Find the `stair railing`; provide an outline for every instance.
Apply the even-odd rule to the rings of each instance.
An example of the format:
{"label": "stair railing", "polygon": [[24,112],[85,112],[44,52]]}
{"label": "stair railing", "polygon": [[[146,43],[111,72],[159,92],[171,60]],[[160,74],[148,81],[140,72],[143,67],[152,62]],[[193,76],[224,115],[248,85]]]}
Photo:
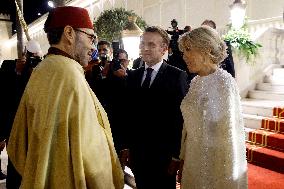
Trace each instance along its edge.
{"label": "stair railing", "polygon": [[[259,51],[259,55],[251,60],[250,59],[250,64],[247,64],[244,57],[235,51],[233,54],[235,66],[236,74],[236,80],[240,89],[240,93],[242,97],[246,97],[248,90],[253,89],[258,82],[262,82],[263,78],[270,75],[273,67],[284,66],[284,25],[282,15],[278,17],[251,21],[248,22],[248,29],[254,41],[260,43],[263,47]],[[221,28],[217,31],[222,35],[226,33],[228,29],[226,28]]]}

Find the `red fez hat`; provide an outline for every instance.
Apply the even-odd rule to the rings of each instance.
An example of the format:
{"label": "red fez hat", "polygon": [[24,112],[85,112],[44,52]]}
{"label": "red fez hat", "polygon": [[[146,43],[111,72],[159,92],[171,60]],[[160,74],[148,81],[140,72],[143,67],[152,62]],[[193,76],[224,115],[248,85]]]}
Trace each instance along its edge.
{"label": "red fez hat", "polygon": [[68,25],[74,28],[88,28],[93,29],[93,25],[88,13],[86,9],[78,7],[66,6],[62,6],[64,7],[58,7],[53,9],[49,14],[44,26],[44,30],[47,31],[50,29],[59,28],[63,28],[67,25]]}

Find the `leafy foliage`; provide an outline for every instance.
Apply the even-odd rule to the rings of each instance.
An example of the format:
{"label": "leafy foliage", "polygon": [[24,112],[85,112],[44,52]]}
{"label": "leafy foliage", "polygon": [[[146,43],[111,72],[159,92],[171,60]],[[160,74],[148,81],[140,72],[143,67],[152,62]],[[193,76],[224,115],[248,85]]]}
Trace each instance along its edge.
{"label": "leafy foliage", "polygon": [[235,29],[231,28],[226,35],[223,36],[223,38],[231,43],[232,47],[240,51],[240,53],[244,55],[246,58],[246,62],[248,62],[248,64],[252,56],[256,56],[258,53],[259,48],[263,46],[262,45],[253,41],[252,40],[250,34],[249,34],[246,26],[247,26],[246,22],[245,25],[241,28],[237,30],[238,29]]}
{"label": "leafy foliage", "polygon": [[132,11],[125,10],[124,8],[116,8],[114,9],[106,10],[103,12],[101,14],[94,23],[94,27],[98,35],[99,39],[103,39],[109,41],[119,40],[121,35],[121,31],[125,28],[125,26],[128,22],[128,17],[131,16],[136,16],[137,18],[136,23],[143,31],[147,26],[146,22]]}

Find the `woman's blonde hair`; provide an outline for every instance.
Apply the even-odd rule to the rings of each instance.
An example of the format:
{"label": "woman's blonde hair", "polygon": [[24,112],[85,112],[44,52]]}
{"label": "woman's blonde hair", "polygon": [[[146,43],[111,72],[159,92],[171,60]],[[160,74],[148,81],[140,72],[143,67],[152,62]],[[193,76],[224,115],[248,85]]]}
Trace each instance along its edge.
{"label": "woman's blonde hair", "polygon": [[204,53],[206,53],[210,58],[213,62],[214,64],[218,64],[222,62],[227,56],[227,52],[226,51],[227,47],[225,43],[220,37],[216,30],[208,26],[202,26],[200,27],[195,29],[182,35],[179,40],[179,48],[181,52],[187,51],[193,49],[197,49]]}

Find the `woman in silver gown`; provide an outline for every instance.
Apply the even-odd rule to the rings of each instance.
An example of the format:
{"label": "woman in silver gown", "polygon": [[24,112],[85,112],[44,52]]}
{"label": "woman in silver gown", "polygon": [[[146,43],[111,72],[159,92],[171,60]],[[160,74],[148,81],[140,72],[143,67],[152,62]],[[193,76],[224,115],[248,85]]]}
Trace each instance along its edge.
{"label": "woman in silver gown", "polygon": [[183,54],[184,59],[190,72],[197,73],[197,76],[191,82],[189,91],[181,105],[184,122],[182,145],[180,157],[183,160],[181,185],[181,189],[247,189],[247,167],[245,147],[245,137],[244,128],[241,110],[240,98],[236,82],[230,74],[218,67],[218,64],[223,61],[226,56],[226,45],[215,30],[207,26],[203,26],[185,34],[180,38],[179,47]]}

